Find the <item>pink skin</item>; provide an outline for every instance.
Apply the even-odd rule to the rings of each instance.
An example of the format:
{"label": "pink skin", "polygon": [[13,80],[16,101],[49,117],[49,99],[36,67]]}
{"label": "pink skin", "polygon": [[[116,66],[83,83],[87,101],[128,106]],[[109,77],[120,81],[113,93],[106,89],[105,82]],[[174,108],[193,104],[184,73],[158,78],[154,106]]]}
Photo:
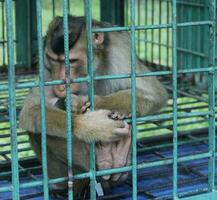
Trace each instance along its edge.
{"label": "pink skin", "polygon": [[[123,167],[127,165],[128,159],[129,150],[131,145],[131,126],[126,123],[125,122],[125,127],[121,128],[120,128],[116,131],[120,134],[124,133],[123,134],[123,136],[119,141],[111,143],[103,143],[97,144],[96,149],[96,165],[98,170],[102,170],[106,169],[117,168]],[[111,112],[108,117],[109,117],[114,120],[122,120],[126,118],[131,117],[131,113],[126,115],[118,112]],[[117,182],[122,176],[126,176],[128,174],[124,174],[118,173],[119,174],[106,175],[102,177],[105,180],[112,180],[113,182]],[[86,101],[81,108],[81,113],[91,112],[90,111],[90,107],[91,105],[89,101]],[[126,133],[128,133],[127,137]]]}
{"label": "pink skin", "polygon": [[[115,168],[118,168],[126,166],[128,158],[128,155],[131,144],[131,129],[129,125],[127,123],[128,133],[129,133],[128,136],[123,137],[122,139],[117,142],[111,143],[104,143],[97,146],[96,151],[96,157],[97,169],[100,170]],[[118,181],[122,174],[118,174],[106,175],[102,177],[104,180],[108,180],[110,179],[114,182]]]}

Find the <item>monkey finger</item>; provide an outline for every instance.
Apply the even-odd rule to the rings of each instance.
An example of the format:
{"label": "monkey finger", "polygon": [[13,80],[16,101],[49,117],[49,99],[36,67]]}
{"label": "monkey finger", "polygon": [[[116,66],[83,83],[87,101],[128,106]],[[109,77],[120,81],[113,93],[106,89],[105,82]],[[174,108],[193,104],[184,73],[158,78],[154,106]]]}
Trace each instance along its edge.
{"label": "monkey finger", "polygon": [[128,174],[126,171],[125,173],[113,174],[111,178],[112,181],[115,182],[120,181],[121,182],[127,179],[128,175]]}
{"label": "monkey finger", "polygon": [[92,112],[91,111],[89,107],[86,111],[86,113]]}
{"label": "monkey finger", "polygon": [[81,108],[81,112],[83,113],[88,112],[86,111],[90,108],[91,104],[88,100],[87,102],[85,102],[83,106]]}
{"label": "monkey finger", "polygon": [[112,175],[106,175],[101,177],[105,180],[109,180],[111,176]]}
{"label": "monkey finger", "polygon": [[130,112],[129,114],[124,117],[127,118],[131,118],[132,116],[132,114]]}
{"label": "monkey finger", "polygon": [[113,111],[109,113],[108,117],[114,120],[117,120],[118,118],[118,112]]}
{"label": "monkey finger", "polygon": [[117,173],[119,174],[113,174],[111,178],[111,180],[115,182],[118,181],[119,177],[120,179],[121,173]]}
{"label": "monkey finger", "polygon": [[121,120],[122,120],[126,118],[127,117],[123,114],[120,114],[119,112],[118,119]]}
{"label": "monkey finger", "polygon": [[[112,167],[112,158],[111,151],[112,145],[109,143],[100,143],[102,144],[98,144],[96,148],[96,159],[97,169],[100,170],[108,169]],[[101,177],[105,180],[109,180],[111,176],[112,175],[106,175]]]}
{"label": "monkey finger", "polygon": [[127,136],[129,133],[129,126],[125,121],[124,123],[124,127],[116,128],[115,131],[116,135],[121,136]]}

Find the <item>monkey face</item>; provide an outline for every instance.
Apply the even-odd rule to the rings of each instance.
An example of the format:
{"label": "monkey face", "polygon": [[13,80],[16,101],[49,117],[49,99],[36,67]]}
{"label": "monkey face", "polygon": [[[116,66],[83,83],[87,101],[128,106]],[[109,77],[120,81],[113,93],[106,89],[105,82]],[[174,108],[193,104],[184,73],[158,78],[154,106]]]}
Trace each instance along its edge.
{"label": "monkey face", "polygon": [[[87,74],[87,65],[86,50],[85,46],[82,41],[79,41],[70,49],[69,54],[70,73],[71,79],[73,79],[81,77],[85,77]],[[52,80],[65,80],[65,57],[63,53],[59,54],[55,53],[51,48],[48,47],[51,45],[46,45],[45,50],[45,64],[47,69],[47,73],[50,73],[50,76]],[[71,85],[71,92],[72,94],[81,95],[86,95],[87,93],[87,84],[85,83],[74,83],[72,84]],[[57,97],[64,98],[66,95],[65,85],[54,85],[53,87],[53,91],[54,93]]]}
{"label": "monkey face", "polygon": [[[64,64],[65,60],[64,51],[64,44],[63,21],[63,17],[56,17],[52,22],[49,27],[45,40],[45,65],[50,76],[51,80],[65,80],[65,69]],[[72,17],[69,17],[69,58],[71,77],[73,79],[87,76],[87,55],[86,50],[87,52],[87,46],[85,26],[85,21],[83,17],[76,18]],[[99,56],[100,51],[102,54],[102,49],[104,41],[104,33],[93,33],[93,48],[98,52],[94,54],[94,60],[96,63]],[[76,94],[83,95],[87,95],[87,83],[76,83],[71,85],[71,93]],[[57,85],[52,87],[55,95],[62,98],[65,97],[66,94],[64,85]]]}

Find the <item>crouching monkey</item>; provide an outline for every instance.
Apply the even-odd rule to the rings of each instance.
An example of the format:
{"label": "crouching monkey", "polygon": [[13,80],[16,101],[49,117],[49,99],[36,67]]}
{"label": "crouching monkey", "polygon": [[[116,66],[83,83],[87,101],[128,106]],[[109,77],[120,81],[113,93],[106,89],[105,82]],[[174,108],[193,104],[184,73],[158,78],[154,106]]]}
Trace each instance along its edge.
{"label": "crouching monkey", "polygon": [[[95,111],[88,112],[89,104],[87,96],[88,87],[86,83],[75,83],[71,84],[72,105],[73,118],[72,122],[73,134],[73,174],[84,172],[89,169],[89,143],[94,141],[98,143],[96,151],[97,163],[98,169],[104,169],[124,166],[130,163],[129,151],[131,142],[130,135],[130,127],[127,123],[123,121],[124,117],[129,116],[131,111],[131,79],[127,79],[101,80],[95,81]],[[66,92],[64,84],[46,87],[46,115],[48,166],[49,178],[54,178],[67,176],[66,123],[66,113],[64,109],[64,100],[66,96]],[[130,74],[131,70],[130,51],[130,38],[128,32],[117,32],[103,33],[93,33],[93,48],[94,56],[93,63],[95,75]],[[56,80],[65,79],[64,58],[63,17],[56,17],[50,24],[44,42],[44,59],[46,75],[46,80]],[[69,17],[69,58],[72,78],[83,77],[88,76],[87,67],[85,17]],[[167,101],[167,92],[159,81],[154,77],[137,78],[137,109],[138,116],[151,114],[157,111],[165,105]],[[39,159],[41,159],[40,124],[40,101],[38,88],[34,88],[27,97],[20,115],[20,126],[29,132],[31,144]],[[103,176],[103,180],[111,185],[124,180],[126,176],[118,174]],[[74,191],[76,195],[80,194],[82,190],[88,183],[86,180],[74,181]],[[147,67],[136,57],[136,73],[148,71]],[[109,24],[93,20],[92,24],[94,28],[107,27],[112,26]],[[61,187],[67,187],[67,185],[62,184]]]}

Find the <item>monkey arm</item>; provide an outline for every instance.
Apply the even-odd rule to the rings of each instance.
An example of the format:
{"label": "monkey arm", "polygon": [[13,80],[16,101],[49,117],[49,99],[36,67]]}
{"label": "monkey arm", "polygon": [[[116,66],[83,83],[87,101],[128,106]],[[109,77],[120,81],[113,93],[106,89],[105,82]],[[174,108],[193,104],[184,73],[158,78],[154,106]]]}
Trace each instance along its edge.
{"label": "monkey arm", "polygon": [[[72,125],[74,135],[78,138],[86,142],[99,141],[106,142],[117,141],[122,137],[128,134],[129,130],[129,127],[126,122],[122,121],[112,120],[109,116],[110,111],[106,110],[97,110],[99,111],[90,112],[83,114],[73,114]],[[41,133],[40,105],[40,99],[38,94],[30,93],[24,102],[24,106],[20,114],[20,127],[30,132],[35,133]],[[46,105],[46,131],[48,135],[54,136],[62,138],[66,138],[66,112],[57,108]]]}
{"label": "monkey arm", "polygon": [[[105,96],[95,96],[95,108],[98,109],[103,109],[114,110],[128,115],[131,111],[131,89],[126,89],[128,90],[122,90],[112,94]],[[137,89],[136,97],[137,101],[136,109],[137,113],[141,116],[142,115],[151,114],[157,111],[163,107],[166,104],[167,100],[167,94],[166,90],[162,87],[162,90],[158,93],[147,93],[142,89]]]}

